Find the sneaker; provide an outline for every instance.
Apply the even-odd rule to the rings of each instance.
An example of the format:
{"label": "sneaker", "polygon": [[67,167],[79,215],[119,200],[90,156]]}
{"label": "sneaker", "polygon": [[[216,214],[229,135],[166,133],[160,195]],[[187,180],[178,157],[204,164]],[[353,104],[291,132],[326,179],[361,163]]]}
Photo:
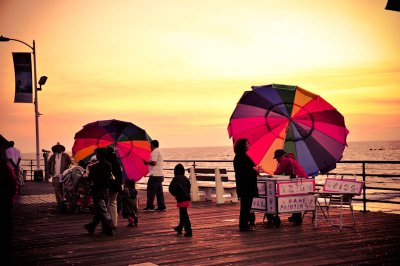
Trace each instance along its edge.
{"label": "sneaker", "polygon": [[84,227],[88,232],[90,236],[91,235],[94,233],[95,227],[94,229],[93,224],[89,223],[90,224],[85,224]]}
{"label": "sneaker", "polygon": [[150,212],[154,211],[154,208],[149,208],[147,207],[142,210],[144,211]]}
{"label": "sneaker", "polygon": [[186,232],[184,235],[184,237],[192,237],[192,232],[190,231],[191,232]]}
{"label": "sneaker", "polygon": [[166,208],[156,208],[155,211],[164,212],[166,211]]}

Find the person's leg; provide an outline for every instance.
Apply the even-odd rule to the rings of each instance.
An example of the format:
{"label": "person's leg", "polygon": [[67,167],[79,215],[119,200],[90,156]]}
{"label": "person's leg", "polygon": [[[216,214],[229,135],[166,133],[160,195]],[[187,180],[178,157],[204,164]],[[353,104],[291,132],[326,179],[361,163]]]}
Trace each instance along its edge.
{"label": "person's leg", "polygon": [[155,178],[152,176],[150,176],[148,180],[147,187],[147,198],[146,209],[154,210],[154,201],[156,188],[157,182],[155,182]]}
{"label": "person's leg", "polygon": [[110,213],[111,219],[111,223],[113,228],[116,228],[118,223],[118,219],[117,204],[117,198],[118,192],[111,192],[109,193],[108,204],[108,212]]}
{"label": "person's leg", "polygon": [[250,226],[255,226],[255,222],[256,218],[255,216],[255,212],[250,211],[249,216],[249,222]]}
{"label": "person's leg", "polygon": [[156,191],[157,203],[157,209],[160,210],[165,210],[166,208],[165,201],[164,197],[163,188],[162,182],[164,181],[164,177],[162,176],[158,177],[156,177],[157,179]]}
{"label": "person's leg", "polygon": [[248,228],[248,214],[246,206],[247,204],[246,199],[245,197],[241,197],[240,200],[240,206],[239,223],[239,228],[240,230],[244,230]]}
{"label": "person's leg", "polygon": [[93,218],[92,224],[95,228],[100,221],[101,221],[102,225],[102,231],[107,234],[109,235],[113,235],[113,231],[111,227],[111,218],[109,213],[107,209],[106,201],[107,197],[107,193],[105,192],[98,192],[93,195],[95,207],[95,214]]}
{"label": "person's leg", "polygon": [[99,216],[100,211],[98,210],[102,207],[100,207],[99,198],[97,194],[95,192],[93,195],[94,214],[94,215],[92,219],[92,222],[89,223],[84,225],[84,228],[87,230],[90,235],[94,233],[95,229],[101,220]]}
{"label": "person's leg", "polygon": [[182,214],[183,218],[182,218],[185,231],[185,235],[184,236],[188,237],[192,236],[192,232],[191,223],[188,214],[188,209],[186,208],[179,208],[182,209]]}
{"label": "person's leg", "polygon": [[178,234],[182,234],[182,230],[184,226],[184,213],[183,215],[184,210],[183,209],[185,208],[180,207],[179,210],[179,222],[178,226],[174,227],[174,229],[177,233]]}
{"label": "person's leg", "polygon": [[64,199],[62,183],[59,182],[59,177],[53,177],[52,180],[52,182],[54,189],[57,205],[57,209],[58,211],[62,211],[62,207],[61,205]]}
{"label": "person's leg", "polygon": [[244,230],[244,231],[249,229],[249,221],[250,213],[252,202],[252,197],[242,197],[240,203],[240,211],[239,226],[240,230]]}
{"label": "person's leg", "polygon": [[134,213],[134,224],[137,225],[138,223],[138,218],[139,214],[138,209],[138,198],[136,197],[133,201],[134,205],[133,203],[132,209]]}

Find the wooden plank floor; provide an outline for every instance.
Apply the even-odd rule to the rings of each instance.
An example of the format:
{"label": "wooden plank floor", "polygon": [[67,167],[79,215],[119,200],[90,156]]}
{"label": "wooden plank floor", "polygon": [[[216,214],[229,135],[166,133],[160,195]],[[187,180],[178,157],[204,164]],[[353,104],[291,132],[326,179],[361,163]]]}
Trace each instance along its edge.
{"label": "wooden plank floor", "polygon": [[[102,235],[99,230],[90,237],[83,228],[83,224],[91,221],[92,215],[86,211],[79,214],[57,214],[54,209],[54,198],[51,184],[28,182],[23,189],[23,193],[14,209],[14,219],[13,252],[16,265],[130,265],[143,263],[161,265],[286,265],[290,264],[309,265],[329,265],[372,264],[397,265],[400,261],[400,215],[375,212],[363,213],[356,211],[357,226],[353,228],[345,228],[341,231],[336,227],[332,227],[323,219],[319,220],[318,228],[314,229],[310,216],[306,217],[302,226],[292,226],[287,220],[287,214],[281,214],[282,224],[280,228],[273,228],[262,223],[263,214],[257,213],[257,232],[238,232],[238,219],[239,205],[229,203],[217,206],[212,202],[194,203],[189,212],[193,228],[193,238],[178,237],[172,229],[178,222],[178,213],[173,198],[166,192],[167,212],[140,213],[139,227],[130,228],[126,227],[127,222],[120,216],[118,228],[114,237]],[[145,201],[145,191],[139,191],[142,208]]]}

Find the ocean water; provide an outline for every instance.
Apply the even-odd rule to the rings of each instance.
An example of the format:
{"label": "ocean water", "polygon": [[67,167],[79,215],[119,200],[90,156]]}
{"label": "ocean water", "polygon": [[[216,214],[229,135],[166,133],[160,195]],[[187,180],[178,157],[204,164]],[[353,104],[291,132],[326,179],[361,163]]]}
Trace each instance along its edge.
{"label": "ocean water", "polygon": [[[166,148],[160,148],[164,156],[164,160],[175,160],[181,162],[185,167],[189,167],[193,165],[193,161],[196,161],[196,167],[214,167],[225,168],[229,171],[228,175],[230,179],[234,180],[233,166],[231,162],[200,162],[210,160],[223,160],[232,161],[234,157],[233,147],[230,146],[226,147],[219,147]],[[344,151],[342,160],[357,160],[380,161],[400,161],[400,141],[386,141],[374,142],[367,141],[363,142],[350,142]],[[400,164],[366,164],[366,173],[381,174],[391,174],[400,175]],[[378,187],[395,188],[400,189],[400,178],[376,177],[367,177],[367,187]],[[367,189],[368,199],[374,199],[395,201],[400,203],[400,191],[387,191]],[[367,202],[367,209],[373,211],[380,211],[400,213],[400,204],[373,203]],[[340,173],[359,174],[363,172],[361,164],[340,164],[331,172]],[[177,162],[165,162],[166,176],[172,176],[171,169],[173,169]],[[316,177],[317,184],[323,184],[326,175]],[[23,154],[24,159],[28,159],[35,160],[35,154]],[[147,178],[144,178],[138,182],[143,185],[147,182]],[[359,209],[363,208],[360,203],[356,203],[354,208]],[[362,181],[361,177],[357,177],[357,180]]]}

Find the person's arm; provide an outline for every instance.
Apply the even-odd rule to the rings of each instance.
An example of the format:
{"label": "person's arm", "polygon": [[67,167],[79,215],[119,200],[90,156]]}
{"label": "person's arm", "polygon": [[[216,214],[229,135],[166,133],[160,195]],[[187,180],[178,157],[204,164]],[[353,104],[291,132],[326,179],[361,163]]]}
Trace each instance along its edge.
{"label": "person's arm", "polygon": [[169,186],[169,191],[171,195],[175,196],[176,194],[176,182],[175,178],[173,178]]}
{"label": "person's arm", "polygon": [[157,154],[156,151],[154,151],[150,154],[150,158],[149,161],[148,161],[144,159],[143,160],[144,164],[147,165],[155,166],[157,163],[158,152]]}
{"label": "person's arm", "polygon": [[158,163],[155,161],[146,161],[144,158],[143,161],[145,165],[150,165],[154,166]]}

